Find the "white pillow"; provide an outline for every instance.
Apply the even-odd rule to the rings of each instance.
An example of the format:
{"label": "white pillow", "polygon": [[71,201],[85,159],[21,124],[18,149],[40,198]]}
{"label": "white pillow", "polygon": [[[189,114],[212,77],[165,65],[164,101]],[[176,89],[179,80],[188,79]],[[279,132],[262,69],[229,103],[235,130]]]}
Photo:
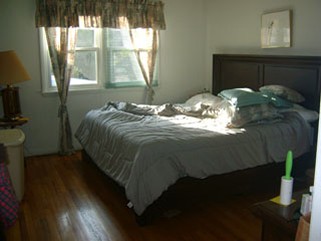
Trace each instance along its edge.
{"label": "white pillow", "polygon": [[210,93],[201,93],[193,96],[186,101],[185,104],[190,106],[201,105],[199,104],[203,105],[215,107],[217,104],[218,103],[222,101],[222,99],[221,98]]}
{"label": "white pillow", "polygon": [[318,120],[319,116],[318,112],[304,108],[303,106],[296,104],[294,104],[292,108],[285,109],[280,112],[296,112],[304,119],[308,122],[310,123],[315,121]]}

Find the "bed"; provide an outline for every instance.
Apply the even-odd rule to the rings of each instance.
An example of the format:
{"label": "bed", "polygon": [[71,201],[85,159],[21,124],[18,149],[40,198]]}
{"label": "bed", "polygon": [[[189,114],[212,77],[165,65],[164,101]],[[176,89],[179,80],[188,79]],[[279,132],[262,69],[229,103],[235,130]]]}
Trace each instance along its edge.
{"label": "bed", "polygon": [[[212,117],[221,117],[223,112],[213,112],[214,109],[202,104],[193,109],[187,103],[152,106],[121,102],[108,102],[106,105],[88,112],[81,123],[75,134],[82,146],[85,154],[109,177],[122,187],[128,200],[128,206],[133,209],[140,224],[145,223],[159,202],[172,190],[177,194],[183,189],[183,193],[199,190],[206,190],[210,186],[212,191],[220,183],[226,183],[226,179],[235,181],[232,188],[241,190],[261,177],[262,171],[280,175],[274,170],[282,170],[281,166],[288,150],[292,150],[294,157],[305,167],[309,159],[313,159],[314,153],[316,126],[316,119],[306,121],[297,111],[286,111],[276,118],[267,118],[244,123]],[[315,113],[319,111],[321,58],[316,57],[234,55],[213,55],[213,89],[211,97],[215,99],[215,104],[226,107],[226,90],[233,90],[257,93],[261,93],[260,87],[280,85],[302,94],[304,99],[300,100],[300,106]],[[201,93],[194,98],[208,97],[208,93]],[[253,116],[258,112],[252,110]],[[274,100],[279,97],[272,96]],[[223,121],[224,127],[220,127]]]}

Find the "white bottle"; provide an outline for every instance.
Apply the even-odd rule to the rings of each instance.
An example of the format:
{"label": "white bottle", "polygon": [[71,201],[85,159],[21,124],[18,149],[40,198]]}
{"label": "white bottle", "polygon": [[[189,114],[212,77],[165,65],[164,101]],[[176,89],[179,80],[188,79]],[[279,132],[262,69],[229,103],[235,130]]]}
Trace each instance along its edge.
{"label": "white bottle", "polygon": [[309,188],[310,193],[308,194],[303,194],[302,196],[301,207],[300,212],[303,216],[306,215],[311,212],[312,208],[313,186],[310,186],[310,190]]}

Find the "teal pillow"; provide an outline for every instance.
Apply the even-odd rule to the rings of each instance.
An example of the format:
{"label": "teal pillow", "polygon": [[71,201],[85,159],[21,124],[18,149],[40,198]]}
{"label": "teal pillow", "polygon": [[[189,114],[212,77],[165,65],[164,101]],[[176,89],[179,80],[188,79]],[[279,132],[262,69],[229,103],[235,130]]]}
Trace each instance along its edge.
{"label": "teal pillow", "polygon": [[227,100],[233,105],[237,107],[241,107],[259,104],[265,104],[269,103],[269,99],[267,97],[262,95],[262,93],[256,92],[248,88],[236,88],[232,89],[227,89],[222,91],[217,95]]}
{"label": "teal pillow", "polygon": [[261,95],[267,98],[271,104],[278,108],[291,108],[293,107],[293,103],[289,101],[279,97],[273,93],[269,92],[262,92]]}
{"label": "teal pillow", "polygon": [[278,108],[290,108],[294,105],[291,102],[281,98],[271,92],[256,92],[248,88],[236,88],[232,89],[227,89],[222,91],[217,95],[227,100],[233,105],[236,107],[242,107],[254,105],[265,104],[271,104]]}
{"label": "teal pillow", "polygon": [[300,93],[293,89],[286,87],[282,85],[267,85],[259,88],[260,91],[263,92],[270,92],[278,96],[291,102],[298,103],[304,102],[305,100],[304,95],[303,97]]}

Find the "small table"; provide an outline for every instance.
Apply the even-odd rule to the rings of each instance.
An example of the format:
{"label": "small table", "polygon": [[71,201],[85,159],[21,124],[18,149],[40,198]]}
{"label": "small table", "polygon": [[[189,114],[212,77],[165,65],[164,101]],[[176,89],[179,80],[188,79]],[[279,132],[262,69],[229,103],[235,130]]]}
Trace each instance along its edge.
{"label": "small table", "polygon": [[291,241],[295,240],[296,233],[299,219],[300,215],[299,213],[301,204],[302,194],[309,192],[305,190],[297,192],[293,193],[293,197],[291,197],[297,201],[287,206],[283,206],[273,202],[269,200],[255,204],[250,208],[253,214],[258,217],[262,220],[262,234],[261,241]]}
{"label": "small table", "polygon": [[21,117],[19,118],[14,120],[0,119],[0,127],[5,128],[13,128],[17,126],[20,126],[27,123],[29,120],[30,119],[25,117]]}

